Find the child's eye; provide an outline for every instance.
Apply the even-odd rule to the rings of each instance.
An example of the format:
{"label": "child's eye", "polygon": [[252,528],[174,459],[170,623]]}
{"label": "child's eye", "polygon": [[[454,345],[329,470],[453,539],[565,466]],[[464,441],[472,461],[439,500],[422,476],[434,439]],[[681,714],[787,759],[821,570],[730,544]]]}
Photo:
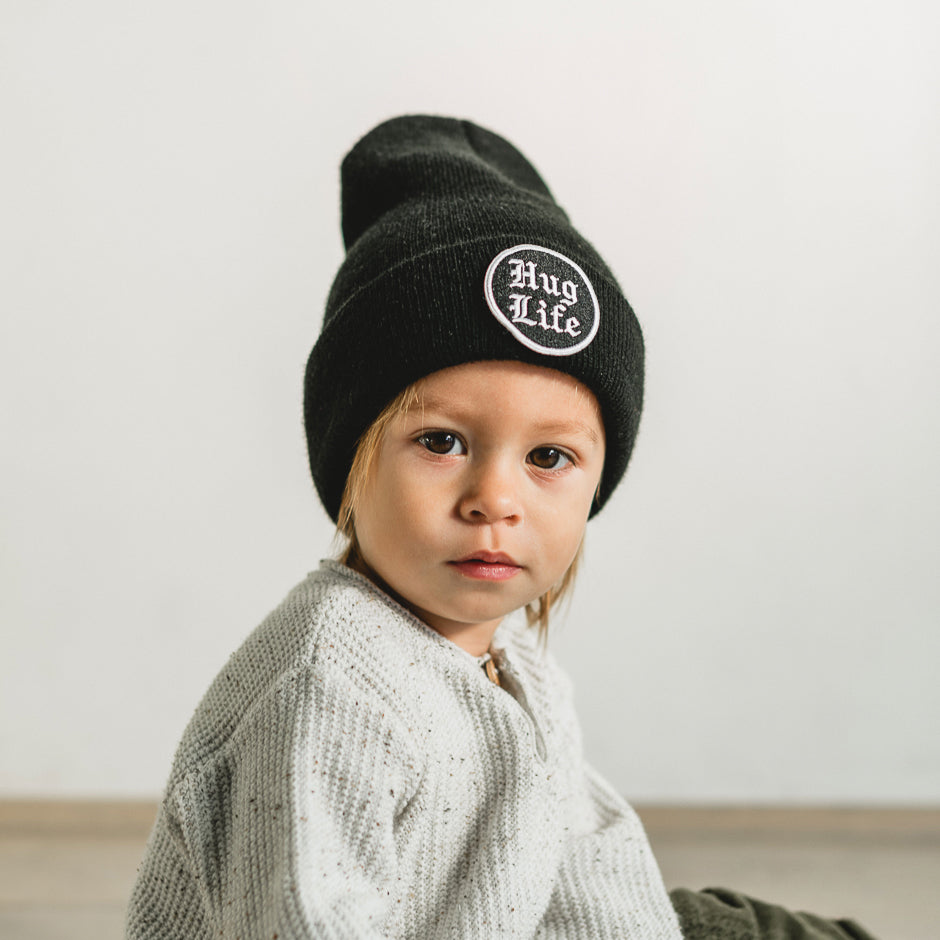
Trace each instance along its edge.
{"label": "child's eye", "polygon": [[529,461],[535,466],[540,469],[549,470],[555,470],[560,469],[571,462],[571,458],[561,450],[553,447],[539,447],[530,452],[529,457]]}
{"label": "child's eye", "polygon": [[433,431],[423,433],[416,441],[432,453],[439,455],[459,455],[467,452],[458,435],[445,431]]}

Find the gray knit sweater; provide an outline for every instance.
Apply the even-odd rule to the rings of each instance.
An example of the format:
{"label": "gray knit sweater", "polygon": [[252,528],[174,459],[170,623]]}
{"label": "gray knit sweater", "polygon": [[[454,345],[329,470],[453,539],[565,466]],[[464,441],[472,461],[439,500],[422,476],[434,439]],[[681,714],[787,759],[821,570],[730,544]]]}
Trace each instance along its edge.
{"label": "gray knit sweater", "polygon": [[500,626],[493,645],[501,649],[503,688],[489,682],[477,659],[433,631],[356,573],[335,562],[325,562],[288,596],[236,652],[210,688],[183,736],[128,909],[128,938],[422,938],[679,938],[679,927],[640,822],[627,804],[584,762],[568,681],[549,655],[540,653],[531,630],[510,620]]}

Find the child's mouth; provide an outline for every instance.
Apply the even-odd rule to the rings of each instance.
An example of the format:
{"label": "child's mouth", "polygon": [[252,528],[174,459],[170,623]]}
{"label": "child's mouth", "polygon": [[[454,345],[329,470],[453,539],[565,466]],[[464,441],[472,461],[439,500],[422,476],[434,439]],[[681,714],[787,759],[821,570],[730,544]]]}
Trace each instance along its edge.
{"label": "child's mouth", "polygon": [[502,581],[514,577],[522,568],[511,557],[501,553],[481,552],[460,560],[450,562],[461,574],[467,577],[479,580]]}

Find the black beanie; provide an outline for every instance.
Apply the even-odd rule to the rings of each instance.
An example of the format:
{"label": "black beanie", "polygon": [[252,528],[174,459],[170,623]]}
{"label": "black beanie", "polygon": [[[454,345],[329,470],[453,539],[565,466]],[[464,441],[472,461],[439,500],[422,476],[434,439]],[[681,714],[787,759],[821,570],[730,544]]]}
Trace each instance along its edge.
{"label": "black beanie", "polygon": [[466,120],[409,115],[380,124],[357,143],[342,163],[342,230],[347,253],[329,293],[321,334],[306,364],[304,414],[311,472],[324,507],[335,522],[358,440],[382,410],[401,390],[420,378],[447,367],[480,360],[515,360],[555,369],[575,377],[593,391],[601,407],[606,437],[605,465],[592,516],[603,506],[625,471],[637,431],[643,396],[643,339],[636,317],[607,266],[592,246],[576,232],[532,165],[508,141]]}

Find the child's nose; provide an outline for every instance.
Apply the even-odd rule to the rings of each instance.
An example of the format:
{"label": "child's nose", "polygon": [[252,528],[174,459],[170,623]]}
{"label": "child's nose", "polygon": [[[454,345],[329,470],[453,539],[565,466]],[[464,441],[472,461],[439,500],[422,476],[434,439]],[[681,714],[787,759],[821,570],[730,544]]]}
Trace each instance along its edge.
{"label": "child's nose", "polygon": [[465,489],[460,500],[459,510],[462,517],[468,521],[484,523],[503,521],[515,524],[522,520],[522,510],[519,492],[519,482],[508,463],[498,460],[492,460],[479,465],[468,476]]}

